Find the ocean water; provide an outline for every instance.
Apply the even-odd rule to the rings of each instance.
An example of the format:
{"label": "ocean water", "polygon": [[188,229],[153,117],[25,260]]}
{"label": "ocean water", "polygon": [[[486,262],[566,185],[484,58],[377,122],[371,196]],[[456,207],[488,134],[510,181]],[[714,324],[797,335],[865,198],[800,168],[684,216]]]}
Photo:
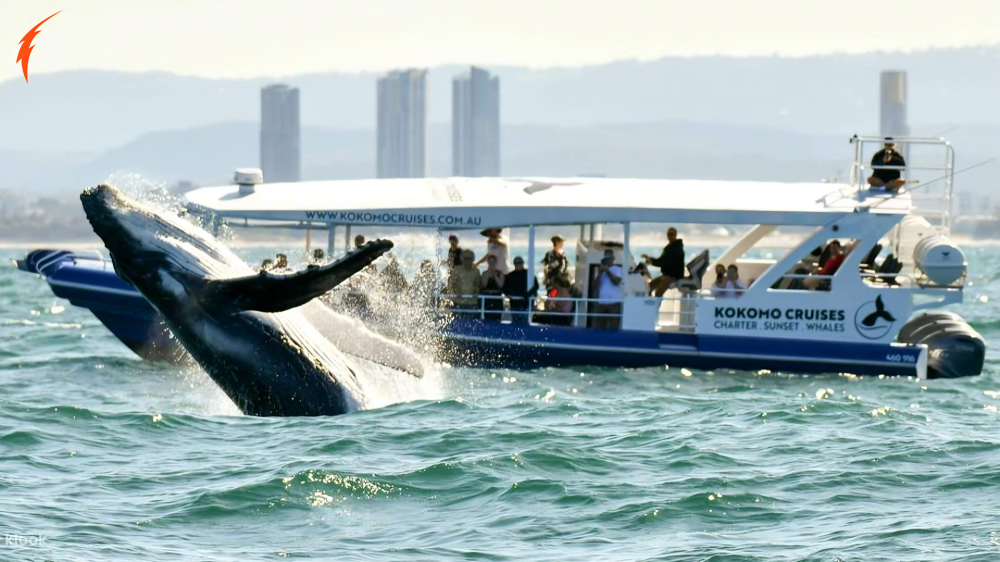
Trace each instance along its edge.
{"label": "ocean water", "polygon": [[[976,378],[923,382],[912,379],[778,373],[685,371],[678,366],[650,369],[543,369],[526,372],[442,367],[422,381],[385,389],[384,407],[337,417],[284,419],[243,417],[200,369],[140,362],[88,313],[54,297],[43,280],[7,267],[0,268],[0,560],[422,560],[802,560],[849,561],[1000,560],[1000,247],[968,248],[972,282],[963,305],[952,306],[990,341],[985,374]],[[0,251],[4,262],[22,251]]]}

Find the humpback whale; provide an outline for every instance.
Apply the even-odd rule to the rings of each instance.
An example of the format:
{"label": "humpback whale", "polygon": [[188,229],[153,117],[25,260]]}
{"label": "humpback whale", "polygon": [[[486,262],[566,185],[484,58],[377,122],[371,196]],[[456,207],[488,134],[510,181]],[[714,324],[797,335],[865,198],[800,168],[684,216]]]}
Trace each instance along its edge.
{"label": "humpback whale", "polygon": [[[331,264],[291,274],[256,273],[225,246],[203,230],[178,217],[156,211],[125,198],[115,187],[103,184],[83,190],[81,202],[95,233],[104,241],[119,275],[135,286],[157,310],[186,350],[245,414],[261,416],[294,416],[335,415],[365,407],[365,400],[357,377],[358,365],[337,346],[353,347],[354,354],[419,375],[419,361],[410,350],[371,333],[355,322],[315,308],[325,306],[311,299],[326,293],[393,247],[389,240],[373,240]],[[354,333],[325,337],[308,319],[320,317]]]}

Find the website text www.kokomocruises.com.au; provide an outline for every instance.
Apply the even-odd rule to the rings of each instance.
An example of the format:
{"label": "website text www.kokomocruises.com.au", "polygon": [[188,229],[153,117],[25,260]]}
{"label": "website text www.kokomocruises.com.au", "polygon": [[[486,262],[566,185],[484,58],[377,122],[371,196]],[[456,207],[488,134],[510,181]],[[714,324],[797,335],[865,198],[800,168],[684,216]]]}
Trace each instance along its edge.
{"label": "website text www.kokomocruises.com.au", "polygon": [[312,220],[317,220],[359,224],[387,224],[394,225],[476,227],[481,226],[483,217],[466,215],[436,214],[389,212],[339,211],[305,211],[305,218]]}

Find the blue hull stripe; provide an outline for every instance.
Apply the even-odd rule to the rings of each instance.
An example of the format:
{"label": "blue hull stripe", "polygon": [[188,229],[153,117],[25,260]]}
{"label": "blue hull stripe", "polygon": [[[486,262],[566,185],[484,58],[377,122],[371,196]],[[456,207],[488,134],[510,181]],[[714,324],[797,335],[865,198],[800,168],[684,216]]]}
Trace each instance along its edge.
{"label": "blue hull stripe", "polygon": [[[800,372],[828,372],[840,370],[861,374],[915,375],[920,352],[919,347],[882,344],[866,344],[813,340],[790,340],[698,335],[691,333],[584,329],[572,327],[512,324],[457,317],[439,334],[448,345],[442,347],[446,360],[481,365],[539,366],[547,364],[629,366],[653,366],[666,364],[696,368],[725,368],[747,370],[780,368]],[[47,270],[47,280],[56,295],[91,310],[116,336],[141,355],[148,356],[151,343],[157,354],[169,353],[180,344],[166,336],[157,313],[135,288],[124,282],[112,269],[78,266],[68,258],[65,264],[54,263]]]}

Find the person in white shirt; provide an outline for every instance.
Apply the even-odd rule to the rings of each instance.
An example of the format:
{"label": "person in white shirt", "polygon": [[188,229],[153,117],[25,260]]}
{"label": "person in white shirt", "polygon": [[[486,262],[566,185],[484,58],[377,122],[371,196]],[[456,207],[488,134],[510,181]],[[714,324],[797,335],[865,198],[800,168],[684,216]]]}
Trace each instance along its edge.
{"label": "person in white shirt", "polygon": [[503,238],[502,229],[498,228],[488,228],[481,231],[482,235],[487,237],[487,253],[474,265],[478,266],[487,260],[490,255],[496,256],[498,261],[496,269],[505,275],[511,271],[508,250],[508,244]]}
{"label": "person in white shirt", "polygon": [[715,272],[717,276],[712,286],[712,296],[717,298],[738,297],[742,296],[747,287],[746,281],[740,279],[740,269],[734,264],[725,270],[725,278],[720,271],[723,267],[721,263],[715,267]]}
{"label": "person in white shirt", "polygon": [[726,289],[728,296],[737,297],[743,297],[743,291],[747,291],[747,286],[746,281],[740,279],[740,271],[736,264],[732,264],[726,271],[726,276],[728,280],[726,283]]}
{"label": "person in white shirt", "polygon": [[722,292],[726,291],[728,280],[726,266],[718,262],[715,267],[716,278],[710,289],[713,296],[719,296]]}
{"label": "person in white shirt", "polygon": [[595,280],[598,285],[598,300],[593,311],[601,316],[595,316],[593,324],[594,328],[616,330],[620,328],[622,305],[623,289],[622,285],[623,279],[622,268],[614,263],[614,254],[612,250],[605,250],[604,256],[599,267]]}

